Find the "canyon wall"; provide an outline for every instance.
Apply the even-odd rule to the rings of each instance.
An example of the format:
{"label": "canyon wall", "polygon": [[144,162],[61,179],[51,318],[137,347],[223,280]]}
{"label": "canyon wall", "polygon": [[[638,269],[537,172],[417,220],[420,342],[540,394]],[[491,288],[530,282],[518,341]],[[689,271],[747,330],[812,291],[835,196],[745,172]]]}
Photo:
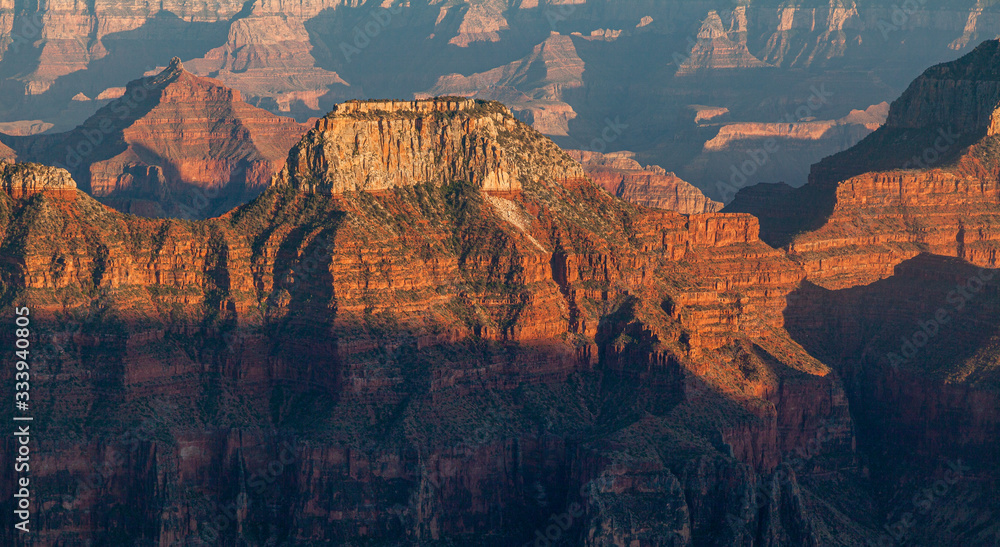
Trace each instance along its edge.
{"label": "canyon wall", "polygon": [[787,247],[790,257],[803,265],[813,283],[833,289],[866,284],[890,276],[896,265],[923,252],[962,258],[976,265],[996,267],[997,230],[994,221],[1000,198],[993,119],[1000,100],[990,94],[995,78],[991,67],[1000,43],[995,40],[986,42],[960,60],[927,69],[891,107],[886,124],[856,146],[814,165],[809,185],[795,190],[769,184],[743,190],[726,210],[754,213],[761,219],[763,238],[773,245]]}
{"label": "canyon wall", "polygon": [[634,154],[623,152],[608,154],[602,154],[594,152],[570,150],[569,154],[583,165],[587,176],[610,193],[631,203],[647,207],[677,211],[683,214],[696,214],[720,211],[724,204],[709,199],[697,188],[682,180],[673,173],[669,173],[659,166],[648,166],[644,168],[633,158]]}
{"label": "canyon wall", "polygon": [[[806,510],[795,473],[764,485],[789,452],[822,435],[824,452],[852,462],[853,430],[838,377],[789,338],[783,327],[784,298],[802,282],[803,270],[759,239],[757,221],[749,215],[694,214],[633,208],[587,180],[579,164],[497,104],[444,99],[435,101],[349,103],[324,118],[295,146],[277,179],[257,199],[218,219],[190,222],[124,216],[80,192],[0,194],[1,250],[13,259],[0,265],[1,301],[28,304],[39,336],[32,367],[39,390],[64,402],[41,425],[33,477],[40,520],[31,545],[94,541],[162,543],[206,541],[255,544],[369,541],[406,542],[459,541],[501,545],[532,541],[556,513],[574,515],[560,533],[573,542],[638,541],[691,545],[722,533],[757,545],[773,535],[816,544],[824,509]],[[31,178],[69,180],[67,172],[19,163],[1,173],[7,189]],[[355,163],[398,167],[421,177],[372,181]],[[626,508],[656,508],[638,519]]]}
{"label": "canyon wall", "polygon": [[994,61],[1000,42],[992,39],[957,61],[930,68],[891,106],[886,124],[852,148],[814,165],[809,184],[798,189],[782,184],[765,184],[742,190],[724,211],[752,213],[760,219],[762,239],[787,251],[787,257],[803,267],[806,279],[787,299],[783,323],[792,337],[842,376],[861,451],[869,455],[873,480],[899,485],[899,499],[888,520],[898,522],[910,507],[921,507],[918,485],[924,476],[942,476],[941,461],[964,462],[960,476],[974,479],[950,482],[948,501],[936,511],[946,519],[915,519],[892,532],[897,541],[926,541],[946,527],[951,535],[967,529],[965,543],[981,545],[995,544],[998,532],[991,525],[973,532],[971,514],[993,514],[998,505],[985,489],[996,480],[994,435],[999,425],[995,411],[999,385],[994,370],[996,319],[997,216],[1000,196],[995,124]]}

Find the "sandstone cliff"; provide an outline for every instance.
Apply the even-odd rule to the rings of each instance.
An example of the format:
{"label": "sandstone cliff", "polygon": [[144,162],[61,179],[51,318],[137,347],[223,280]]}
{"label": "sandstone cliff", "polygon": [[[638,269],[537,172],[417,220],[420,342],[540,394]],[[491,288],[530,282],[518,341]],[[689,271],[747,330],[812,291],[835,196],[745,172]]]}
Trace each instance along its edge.
{"label": "sandstone cliff", "polygon": [[82,125],[67,133],[0,137],[16,150],[21,160],[41,162],[69,169],[91,195],[124,211],[147,216],[179,216],[189,218],[204,218],[218,214],[259,194],[283,165],[288,150],[305,131],[304,127],[287,118],[281,118],[243,102],[240,92],[225,87],[213,80],[197,77],[185,71],[176,58],[169,67],[157,75],[132,82],[119,98],[107,105]]}
{"label": "sandstone cliff", "polygon": [[746,8],[741,6],[729,13],[728,30],[717,10],[709,11],[698,32],[697,39],[688,56],[677,68],[677,75],[688,75],[700,70],[763,68],[769,65],[751,54],[747,46],[747,25]]}
{"label": "sandstone cliff", "polygon": [[[69,196],[0,194],[0,249],[13,259],[0,265],[1,301],[29,304],[45,350],[31,366],[66,404],[53,410],[38,441],[37,506],[46,507],[36,543],[99,541],[154,543],[194,541],[315,543],[333,541],[525,543],[575,502],[581,508],[563,533],[572,542],[673,538],[684,545],[720,531],[758,545],[776,533],[797,543],[816,543],[822,535],[808,522],[825,519],[826,508],[806,510],[795,478],[756,489],[790,452],[824,431],[823,419],[843,425],[826,438],[822,451],[852,461],[850,419],[838,378],[789,338],[782,327],[785,296],[801,283],[802,269],[759,240],[757,222],[750,215],[692,214],[636,209],[587,181],[579,164],[497,104],[443,98],[435,101],[346,103],[325,118],[295,146],[279,176],[256,200],[220,218],[197,222],[143,219],[104,208],[82,192]],[[131,526],[126,531],[99,518],[111,510]],[[41,167],[17,167],[47,177]]]}
{"label": "sandstone cliff", "polygon": [[[174,1],[125,9],[118,0],[96,0],[90,3],[0,5],[0,122],[20,123],[41,120],[63,131],[73,128],[107,103],[117,90],[176,54],[194,74],[215,78],[241,92],[248,103],[304,121],[327,112],[335,103],[353,98],[461,95],[504,102],[521,117],[568,148],[587,148],[616,116],[632,127],[612,149],[635,151],[652,163],[664,165],[718,200],[716,181],[729,179],[728,165],[745,161],[744,152],[702,163],[703,145],[716,135],[676,121],[676,113],[691,104],[717,105],[730,111],[732,122],[773,125],[804,106],[814,86],[826,85],[835,94],[816,120],[837,120],[854,108],[890,99],[925,63],[945,60],[1000,32],[998,9],[974,0],[951,2],[912,14],[886,0],[863,4],[826,1],[785,5],[756,1],[735,5],[704,0],[657,3],[643,0],[531,1],[511,0],[391,3],[370,1],[319,0],[292,5],[282,2],[217,0],[198,7]],[[796,187],[805,183],[809,165],[852,144],[858,134],[853,130],[821,140],[792,141],[758,180],[783,180]],[[723,163],[722,174],[709,169]]]}
{"label": "sandstone cliff", "polygon": [[[960,60],[927,69],[891,107],[886,124],[854,147],[814,165],[809,184],[797,190],[782,184],[763,184],[742,191],[725,211],[754,213],[760,220],[762,237],[803,267],[808,280],[790,296],[784,314],[786,330],[813,355],[821,356],[842,377],[863,452],[872,454],[872,476],[877,483],[897,485],[896,503],[888,512],[889,529],[897,541],[928,541],[935,536],[962,534],[964,544],[993,545],[999,533],[994,525],[975,528],[971,515],[994,511],[997,505],[982,485],[996,480],[996,444],[991,440],[1000,426],[995,410],[999,390],[995,369],[997,222],[1000,205],[998,142],[993,123],[1000,101],[994,94],[995,60],[1000,42],[988,41]],[[947,518],[918,519],[899,525],[909,510],[924,507],[918,484],[946,474],[939,461],[950,461],[949,496],[938,512]]]}
{"label": "sandstone cliff", "polygon": [[[318,6],[304,5],[299,8],[299,13],[291,13],[281,3],[251,2],[249,13],[231,22],[225,44],[207,51],[203,56],[185,63],[189,70],[200,75],[210,75],[227,86],[238,89],[256,105],[285,113],[315,112],[329,107],[335,100],[358,96],[347,89],[351,86],[334,71],[326,70],[316,65],[303,12],[309,13],[324,7],[322,1]],[[331,8],[342,2],[329,2]]]}
{"label": "sandstone cliff", "polygon": [[43,193],[55,198],[76,196],[76,185],[68,172],[62,169],[34,164],[12,163],[0,163],[0,183],[4,192],[14,199],[24,199],[36,194]]}
{"label": "sandstone cliff", "polygon": [[441,76],[432,88],[418,96],[459,95],[482,99],[503,101],[522,117],[531,123],[535,129],[548,135],[568,135],[570,122],[577,116],[568,103],[580,89],[584,87],[583,76],[585,64],[578,54],[571,37],[554,32],[545,41],[535,47],[529,55],[512,63],[483,72],[467,76],[452,74]]}
{"label": "sandstone cliff", "polygon": [[997,137],[993,135],[993,120],[1000,98],[991,94],[995,79],[992,67],[1000,42],[988,41],[960,60],[928,69],[891,107],[886,124],[853,148],[814,165],[809,185],[797,190],[764,185],[743,190],[726,210],[749,212],[761,218],[763,238],[773,245],[787,247],[790,257],[804,265],[811,281],[827,288],[843,288],[867,283],[890,276],[896,265],[923,252],[963,258],[978,265],[995,267],[997,233],[993,219],[999,209],[997,182],[998,165],[995,156]]}
{"label": "sandstone cliff", "polygon": [[634,154],[623,152],[608,154],[602,154],[594,152],[569,150],[569,154],[583,165],[588,177],[610,193],[631,203],[647,207],[677,211],[683,214],[695,214],[721,211],[723,204],[709,199],[698,189],[658,166],[648,166],[644,168],[633,158]]}

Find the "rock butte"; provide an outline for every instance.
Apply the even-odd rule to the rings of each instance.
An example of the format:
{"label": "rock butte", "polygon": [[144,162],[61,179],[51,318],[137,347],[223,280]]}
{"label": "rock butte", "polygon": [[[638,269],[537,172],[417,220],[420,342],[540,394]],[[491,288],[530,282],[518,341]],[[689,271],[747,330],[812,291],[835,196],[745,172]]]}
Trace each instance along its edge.
{"label": "rock butte", "polygon": [[[744,213],[682,214],[633,206],[610,195],[584,176],[582,165],[495,102],[442,101],[350,103],[322,120],[294,145],[274,182],[257,199],[218,218],[194,223],[122,215],[69,188],[65,172],[30,164],[3,167],[0,200],[0,300],[32,306],[32,328],[59,348],[33,357],[35,370],[59,370],[42,381],[62,402],[47,415],[31,483],[50,515],[35,533],[39,544],[96,541],[154,544],[193,539],[228,506],[238,508],[215,533],[234,544],[254,526],[262,543],[433,542],[524,544],[551,525],[550,515],[578,501],[583,511],[566,539],[587,544],[677,544],[858,545],[881,536],[887,510],[945,474],[938,461],[961,457],[970,469],[949,498],[949,518],[915,522],[912,538],[986,545],[998,527],[981,519],[997,475],[998,391],[994,356],[997,291],[989,290],[934,341],[959,340],[960,346],[921,344],[921,353],[897,349],[940,306],[957,282],[988,273],[972,266],[990,245],[988,219],[996,195],[986,116],[976,115],[974,145],[953,145],[957,160],[935,168],[870,174],[871,147],[903,140],[934,146],[937,130],[884,127],[844,156],[855,163],[818,165],[811,184],[798,192],[772,185],[739,194],[747,207],[781,197],[795,205],[763,219],[765,237],[793,236],[782,250],[761,242],[757,217]],[[927,251],[934,231],[908,227],[960,217],[957,258],[900,253],[831,270],[798,247],[817,234],[847,257],[859,251],[859,237],[883,238],[889,251]],[[864,230],[843,220],[840,240],[827,231],[831,218],[861,210],[890,211],[916,187],[918,195],[899,216]],[[118,462],[103,483],[86,483],[95,462]],[[961,97],[979,84],[964,77],[946,88]],[[977,50],[982,67],[996,67],[993,43]],[[11,481],[0,481],[0,496],[12,496]],[[895,351],[907,355],[903,363],[886,363]],[[119,514],[126,527],[99,517]],[[871,276],[882,281],[846,289]]]}
{"label": "rock butte", "polygon": [[[619,500],[649,500],[655,510],[636,522],[594,498],[581,518],[580,532],[640,538],[648,527],[688,537],[728,511],[725,492],[735,483],[751,489],[757,473],[773,470],[785,452],[815,436],[822,418],[841,424],[827,446],[850,447],[853,432],[842,389],[832,371],[805,353],[782,329],[784,298],[804,277],[800,268],[758,239],[757,219],[740,213],[691,215],[634,208],[586,180],[580,164],[496,103],[442,101],[347,104],[322,120],[292,148],[284,168],[260,197],[220,218],[192,223],[138,218],[109,210],[78,190],[74,199],[0,194],[0,245],[14,253],[5,271],[2,297],[32,306],[33,324],[49,333],[61,333],[71,315],[91,324],[91,304],[100,304],[104,331],[80,330],[57,338],[63,353],[39,356],[37,363],[59,361],[62,372],[47,385],[63,394],[39,449],[46,464],[33,474],[45,503],[56,502],[67,519],[83,522],[70,531],[62,521],[39,525],[38,542],[105,537],[109,530],[90,517],[130,498],[141,510],[128,517],[140,542],[188,538],[213,511],[201,498],[229,501],[228,486],[244,468],[248,477],[279,457],[283,438],[295,453],[280,475],[304,509],[300,521],[272,517],[262,500],[291,495],[253,479],[246,521],[271,522],[298,543],[371,536],[374,522],[399,522],[392,500],[413,499],[402,506],[406,530],[376,532],[385,539],[471,536],[473,531],[529,538],[534,524],[512,527],[480,519],[523,512],[520,475],[552,491],[614,476],[614,490],[593,494]],[[143,437],[121,466],[100,493],[76,485],[94,459],[146,414],[167,437]],[[803,542],[814,533],[796,524],[809,519],[796,488],[776,487],[768,496],[789,517],[750,517],[744,525],[754,535],[778,526]],[[609,436],[572,386],[579,382],[584,391],[618,406],[633,424]],[[661,438],[666,455],[620,460],[619,448],[639,442],[635,428],[672,429]],[[83,437],[60,434],[75,418],[98,413],[104,425]],[[554,422],[547,434],[534,426],[535,399]],[[752,496],[739,502],[754,516],[764,511]],[[571,432],[594,429],[593,441],[573,441]],[[53,174],[36,165],[18,165],[40,177]],[[458,428],[456,440],[437,428]],[[485,392],[499,399],[477,404]],[[372,511],[354,511],[364,499]]]}
{"label": "rock butte", "polygon": [[503,105],[458,98],[440,98],[414,101],[369,101],[344,103],[316,122],[316,126],[290,154],[288,166],[277,177],[280,181],[336,193],[348,191],[378,191],[427,183],[441,185],[458,180],[466,180],[487,191],[506,192],[520,191],[528,178],[555,180],[584,178],[584,171],[553,145],[546,149],[547,158],[560,159],[559,170],[538,166],[532,153],[517,136],[527,131]]}
{"label": "rock butte", "polygon": [[4,192],[14,199],[25,199],[37,194],[41,193],[54,198],[76,198],[77,188],[75,182],[66,170],[37,164],[11,163],[0,163],[0,183]]}
{"label": "rock butte", "polygon": [[121,210],[146,216],[178,216],[201,219],[223,212],[259,194],[284,163],[288,149],[307,131],[305,126],[244,103],[239,92],[221,85],[217,81],[191,75],[176,58],[158,75],[131,82],[121,97],[105,106],[82,125],[67,133],[23,136],[0,136],[17,154],[18,159],[67,167],[93,196]]}
{"label": "rock butte", "polygon": [[[860,5],[780,5],[758,1],[727,7],[703,0],[652,2],[644,0],[417,2],[391,4],[338,0],[298,3],[215,0],[203,6],[172,0],[124,9],[118,0],[0,6],[0,35],[10,37],[0,48],[5,86],[0,87],[0,116],[6,123],[42,119],[60,131],[71,130],[145,68],[165,64],[164,54],[181,56],[190,72],[241,90],[247,103],[302,120],[325,114],[335,104],[352,98],[457,95],[502,101],[544,133],[564,138],[559,144],[579,149],[598,137],[608,117],[637,111],[619,148],[633,150],[652,163],[665,165],[718,200],[716,181],[731,174],[711,171],[712,164],[731,165],[740,154],[704,158],[697,148],[713,136],[692,124],[674,124],[676,111],[692,103],[733,107],[732,120],[772,122],[804,106],[810,84],[836,86],[830,111],[882,100],[923,64],[925,56],[908,55],[916,39],[937,59],[965,49],[979,36],[996,36],[1000,30],[997,6],[946,2],[925,17],[910,17],[906,25],[882,35],[898,1],[878,0]],[[795,140],[778,161],[757,173],[761,180],[784,180],[794,185],[805,184],[810,164],[853,143],[833,133],[820,140]],[[653,42],[665,51],[665,58],[647,53]],[[729,79],[750,82],[736,90]],[[704,78],[724,84],[704,85]],[[826,107],[816,117],[828,118]]]}

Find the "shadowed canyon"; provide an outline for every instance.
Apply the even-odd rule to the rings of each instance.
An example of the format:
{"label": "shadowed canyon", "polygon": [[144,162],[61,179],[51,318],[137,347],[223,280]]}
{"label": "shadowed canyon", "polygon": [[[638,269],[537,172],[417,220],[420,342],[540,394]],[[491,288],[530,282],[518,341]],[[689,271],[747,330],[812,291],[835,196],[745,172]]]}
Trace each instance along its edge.
{"label": "shadowed canyon", "polygon": [[124,8],[115,0],[57,4],[9,1],[0,4],[0,133],[67,132],[122,95],[128,82],[161,71],[170,55],[179,57],[190,72],[240,91],[248,104],[306,123],[346,99],[415,98],[450,95],[504,102],[518,117],[565,148],[605,152],[631,151],[641,165],[659,165],[701,189],[713,200],[729,202],[739,189],[761,182],[806,183],[810,165],[859,141],[885,120],[885,107],[928,65],[949,60],[1000,34],[1000,9],[981,0],[845,1],[836,0],[752,1],[691,0],[655,2],[644,0],[479,0],[390,2],[325,0],[290,7],[278,2],[219,0],[196,5],[177,1]]}
{"label": "shadowed canyon", "polygon": [[[740,546],[999,545],[1000,541],[1000,275],[1000,40],[986,40],[1000,22],[991,6],[921,3],[928,10],[894,16],[891,6],[834,2],[760,3],[709,7],[708,3],[486,1],[371,5],[352,3],[168,5],[126,16],[99,1],[82,6],[0,6],[0,24],[9,29],[0,63],[0,309],[2,346],[26,365],[0,368],[7,396],[30,370],[30,405],[4,405],[0,418],[12,425],[31,408],[30,475],[15,464],[22,437],[3,435],[0,499],[29,501],[30,533],[16,510],[1,513],[0,544],[31,546],[121,545]],[[745,182],[729,181],[728,169],[764,152],[768,157]],[[180,33],[185,49],[161,58]],[[30,21],[42,37],[17,38]]]}

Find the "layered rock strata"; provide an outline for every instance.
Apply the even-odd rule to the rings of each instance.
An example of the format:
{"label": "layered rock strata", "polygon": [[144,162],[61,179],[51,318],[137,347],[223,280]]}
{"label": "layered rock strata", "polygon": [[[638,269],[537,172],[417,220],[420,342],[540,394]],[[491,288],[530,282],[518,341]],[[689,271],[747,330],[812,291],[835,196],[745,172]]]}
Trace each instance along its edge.
{"label": "layered rock strata", "polygon": [[240,93],[211,80],[191,75],[175,58],[168,68],[155,76],[132,81],[122,95],[74,130],[67,133],[24,136],[0,136],[25,161],[36,161],[67,168],[90,194],[122,210],[147,216],[179,216],[189,218],[203,218],[218,214],[259,194],[283,165],[288,149],[305,133],[305,127],[289,119],[279,117],[244,103]]}
{"label": "layered rock strata", "polygon": [[634,158],[634,154],[626,152],[603,154],[587,151],[569,150],[569,154],[583,165],[588,177],[610,193],[631,203],[647,207],[677,211],[683,214],[697,214],[720,211],[724,204],[709,199],[697,188],[658,166],[647,166],[643,168]]}
{"label": "layered rock strata", "polygon": [[[797,542],[818,542],[798,486],[775,483],[760,497],[753,490],[791,452],[833,420],[844,424],[823,449],[851,460],[851,424],[837,377],[790,339],[782,327],[785,296],[801,283],[802,270],[757,238],[758,224],[750,215],[692,214],[635,209],[587,180],[579,164],[497,104],[447,100],[346,104],[325,118],[295,146],[275,183],[254,201],[218,219],[196,222],[144,219],[108,210],[80,191],[70,197],[0,195],[1,249],[13,259],[0,265],[1,300],[30,306],[45,350],[32,364],[40,382],[66,402],[50,415],[38,442],[37,505],[48,508],[36,541],[225,542],[438,541],[524,543],[556,512],[579,503],[583,516],[564,532],[571,542],[603,537],[638,542],[655,530],[685,544],[709,535],[732,513],[731,534],[756,542],[779,532]],[[125,532],[96,517],[127,504]],[[81,416],[102,416],[98,427],[76,428]],[[657,507],[637,520],[621,508]],[[92,462],[101,462],[100,480],[85,481]]]}
{"label": "layered rock strata", "polygon": [[886,124],[853,148],[814,165],[808,186],[795,190],[775,185],[763,185],[743,190],[726,210],[755,213],[761,220],[763,238],[773,245],[787,247],[790,257],[803,265],[811,281],[828,288],[840,288],[869,283],[892,275],[894,266],[923,252],[958,257],[980,266],[996,266],[999,235],[995,219],[1000,210],[1000,189],[996,186],[1000,170],[995,155],[998,139],[992,132],[999,99],[991,94],[996,82],[991,66],[1000,48],[1000,41],[988,41],[962,59],[929,69],[892,105]]}

